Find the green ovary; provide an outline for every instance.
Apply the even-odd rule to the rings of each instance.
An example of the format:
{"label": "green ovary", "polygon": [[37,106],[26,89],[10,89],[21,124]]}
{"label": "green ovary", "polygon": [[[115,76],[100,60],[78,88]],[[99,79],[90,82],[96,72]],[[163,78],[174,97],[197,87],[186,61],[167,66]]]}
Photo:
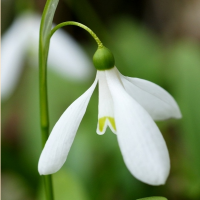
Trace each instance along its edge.
{"label": "green ovary", "polygon": [[113,129],[116,131],[116,127],[114,118],[113,117],[109,117],[105,116],[107,117],[103,117],[99,119],[99,128],[100,132],[102,132],[105,125],[106,119],[108,119]]}

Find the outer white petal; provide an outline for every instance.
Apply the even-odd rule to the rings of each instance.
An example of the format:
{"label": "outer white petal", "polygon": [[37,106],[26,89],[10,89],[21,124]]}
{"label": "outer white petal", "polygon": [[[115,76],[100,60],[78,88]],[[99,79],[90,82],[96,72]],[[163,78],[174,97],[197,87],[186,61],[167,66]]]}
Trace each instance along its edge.
{"label": "outer white petal", "polygon": [[62,166],[66,160],[69,151],[74,139],[76,133],[80,123],[84,115],[91,96],[96,86],[97,82],[97,77],[94,82],[90,88],[82,95],[70,105],[57,122],[52,131],[47,141],[39,159],[38,170],[41,175],[45,175],[54,173],[58,171]]}
{"label": "outer white petal", "polygon": [[167,148],[164,140],[158,128],[148,113],[143,109],[141,105],[136,102],[125,90],[120,80],[119,75],[116,69],[106,70],[106,73],[108,83],[114,103],[114,112],[117,130],[117,136],[120,148],[125,162],[127,167],[134,176],[138,179],[146,183],[153,185],[157,185],[164,184],[168,176],[170,167],[170,162]]}
{"label": "outer white petal", "polygon": [[97,130],[97,134],[101,135],[105,133],[107,126],[109,126],[111,130],[115,133],[116,133],[116,131],[114,119],[113,106],[113,102],[110,91],[109,90],[107,82],[106,77],[105,71],[99,71],[97,72],[99,83],[99,97],[98,116],[98,121]]}
{"label": "outer white petal", "polygon": [[6,99],[13,91],[14,90],[20,76],[23,67],[23,63],[28,45],[28,40],[30,33],[31,28],[31,24],[27,15],[24,15],[27,17],[21,17],[16,20],[3,36],[2,38],[1,53],[1,95],[2,99]]}
{"label": "outer white petal", "polygon": [[149,81],[137,78],[133,78],[127,77],[121,75],[121,79],[126,90],[147,112],[151,115],[154,120],[164,120],[172,117],[173,118],[181,118],[181,113],[179,108],[176,102],[172,96],[165,90],[159,86]]}

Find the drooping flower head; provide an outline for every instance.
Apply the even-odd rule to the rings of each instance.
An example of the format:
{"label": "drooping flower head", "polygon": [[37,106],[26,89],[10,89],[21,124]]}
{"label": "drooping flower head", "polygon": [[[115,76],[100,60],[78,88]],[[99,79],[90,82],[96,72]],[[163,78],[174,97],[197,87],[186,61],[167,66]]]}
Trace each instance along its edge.
{"label": "drooping flower head", "polygon": [[84,115],[91,96],[97,84],[99,85],[99,100],[98,115],[97,132],[99,135],[104,134],[108,126],[116,135],[123,158],[126,165],[130,172],[138,179],[146,183],[153,185],[157,185],[164,184],[168,176],[170,168],[170,161],[168,151],[163,137],[154,120],[164,120],[170,118],[181,118],[181,113],[177,104],[171,95],[159,86],[151,82],[137,78],[133,78],[124,76],[119,72],[115,66],[114,58],[111,52],[103,46],[100,46],[93,57],[93,63],[97,70],[95,81],[90,88],[70,105],[62,115],[55,125],[44,148],[40,157],[38,168],[41,175],[52,174],[59,170],[65,162],[80,123]]}

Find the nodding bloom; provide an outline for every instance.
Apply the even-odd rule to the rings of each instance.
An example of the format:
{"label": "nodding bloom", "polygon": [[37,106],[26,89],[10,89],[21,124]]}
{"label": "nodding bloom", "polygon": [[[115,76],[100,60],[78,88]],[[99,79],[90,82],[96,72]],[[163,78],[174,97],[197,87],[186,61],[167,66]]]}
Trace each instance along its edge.
{"label": "nodding bloom", "polygon": [[170,118],[181,118],[181,113],[177,104],[171,95],[159,86],[153,83],[143,79],[127,77],[122,75],[115,66],[113,54],[107,48],[103,47],[98,49],[93,58],[94,65],[97,69],[96,77],[90,88],[70,105],[62,115],[55,125],[48,139],[40,157],[38,167],[40,175],[45,175],[54,173],[60,169],[66,160],[68,154],[81,121],[84,115],[92,94],[97,84],[99,85],[99,98],[97,132],[99,135],[104,134],[108,126],[116,135],[125,164],[133,176],[147,184],[156,185],[164,184],[168,176],[170,168],[170,161],[168,151],[163,137],[154,120],[164,120]]}
{"label": "nodding bloom", "polygon": [[[31,13],[25,13],[16,19],[11,26],[5,33],[2,38],[1,53],[1,98],[5,100],[10,97],[14,90],[20,78],[24,63],[28,61],[30,66],[38,66],[38,47],[40,22],[41,18],[39,15]],[[64,77],[70,79],[74,79],[79,81],[83,81],[92,76],[92,65],[87,56],[78,44],[66,33],[60,29],[54,35],[51,39],[51,43],[49,53],[48,66],[56,72]]]}

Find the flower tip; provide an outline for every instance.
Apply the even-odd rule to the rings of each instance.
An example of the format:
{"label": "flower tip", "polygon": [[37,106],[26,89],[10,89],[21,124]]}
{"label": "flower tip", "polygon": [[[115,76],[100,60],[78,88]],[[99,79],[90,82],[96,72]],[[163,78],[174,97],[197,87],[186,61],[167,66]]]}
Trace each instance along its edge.
{"label": "flower tip", "polygon": [[40,175],[47,175],[44,171],[42,167],[40,166],[40,162],[38,166],[38,171]]}
{"label": "flower tip", "polygon": [[182,114],[179,108],[178,107],[176,111],[175,111],[173,116],[171,117],[177,119],[181,119],[182,118]]}
{"label": "flower tip", "polygon": [[55,173],[55,172],[45,167],[41,167],[39,164],[38,169],[38,171],[40,175],[47,175]]}
{"label": "flower tip", "polygon": [[167,181],[167,177],[162,179],[156,183],[157,186],[161,185],[165,185],[166,181]]}
{"label": "flower tip", "polygon": [[166,178],[158,179],[151,182],[148,182],[147,184],[155,186],[165,185],[167,178],[166,176]]}
{"label": "flower tip", "polygon": [[105,131],[103,132],[102,130],[102,132],[97,129],[96,132],[98,135],[102,135],[106,132]]}
{"label": "flower tip", "polygon": [[179,110],[179,114],[175,117],[178,119],[181,119],[182,117],[182,115],[180,111]]}
{"label": "flower tip", "polygon": [[153,181],[151,181],[153,182],[149,184],[152,185],[156,186],[165,185],[166,182],[169,174],[169,171],[168,173],[162,174],[156,179]]}
{"label": "flower tip", "polygon": [[169,175],[170,170],[170,166],[167,166],[163,168],[159,170],[160,169],[152,170],[151,169],[150,173],[147,173],[143,172],[142,176],[138,177],[140,176],[135,176],[137,179],[147,184],[155,186],[165,185],[166,182]]}
{"label": "flower tip", "polygon": [[173,117],[176,119],[181,119],[182,118],[182,114],[180,109],[177,103],[176,104],[174,108],[174,112],[172,113],[174,113]]}
{"label": "flower tip", "polygon": [[44,175],[46,174],[44,174],[38,170],[38,171],[41,176]]}
{"label": "flower tip", "polygon": [[49,164],[45,164],[41,162],[41,159],[38,164],[38,171],[40,175],[47,175],[52,174],[58,171],[54,166],[50,166]]}

